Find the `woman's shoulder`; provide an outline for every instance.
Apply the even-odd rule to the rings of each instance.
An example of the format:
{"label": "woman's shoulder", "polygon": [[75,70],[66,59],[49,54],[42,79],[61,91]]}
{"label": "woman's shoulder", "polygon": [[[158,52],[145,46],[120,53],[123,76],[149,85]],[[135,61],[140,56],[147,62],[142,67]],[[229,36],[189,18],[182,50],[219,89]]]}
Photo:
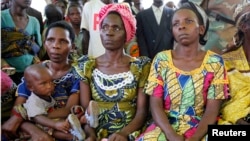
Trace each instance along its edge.
{"label": "woman's shoulder", "polygon": [[234,58],[240,57],[238,56],[241,55],[243,53],[244,55],[244,52],[242,48],[243,47],[236,47],[238,48],[231,49],[231,50],[226,52],[222,54],[223,59],[226,60],[232,60]]}
{"label": "woman's shoulder", "polygon": [[73,67],[77,70],[86,70],[83,68],[86,68],[95,67],[96,63],[96,58],[88,56],[89,55],[83,55],[83,56],[76,60],[76,61],[73,65]]}
{"label": "woman's shoulder", "polygon": [[168,61],[172,60],[172,55],[171,50],[166,50],[162,51],[156,54],[156,56],[154,58],[155,62],[156,60],[159,61]]}
{"label": "woman's shoulder", "polygon": [[206,52],[205,61],[209,62],[207,63],[211,63],[222,62],[223,60],[222,55],[219,54],[209,50],[207,51]]}

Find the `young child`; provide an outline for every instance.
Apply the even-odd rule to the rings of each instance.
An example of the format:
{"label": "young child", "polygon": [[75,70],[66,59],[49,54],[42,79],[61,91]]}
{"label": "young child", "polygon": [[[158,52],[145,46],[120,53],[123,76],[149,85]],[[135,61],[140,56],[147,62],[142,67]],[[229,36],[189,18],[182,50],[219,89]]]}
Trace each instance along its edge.
{"label": "young child", "polygon": [[[39,126],[46,131],[51,135],[58,139],[64,139],[65,134],[68,134],[68,130],[69,131],[79,139],[77,140],[82,140],[85,138],[85,134],[81,128],[81,126],[79,120],[78,120],[76,115],[72,114],[68,116],[67,120],[55,119],[51,119],[47,117],[48,112],[52,111],[56,103],[54,99],[51,96],[54,90],[54,85],[52,75],[48,68],[41,64],[35,64],[26,68],[24,74],[24,78],[27,83],[27,87],[32,93],[27,100],[23,105],[27,111],[27,115],[29,120],[34,121]],[[70,125],[72,129],[70,129]]]}

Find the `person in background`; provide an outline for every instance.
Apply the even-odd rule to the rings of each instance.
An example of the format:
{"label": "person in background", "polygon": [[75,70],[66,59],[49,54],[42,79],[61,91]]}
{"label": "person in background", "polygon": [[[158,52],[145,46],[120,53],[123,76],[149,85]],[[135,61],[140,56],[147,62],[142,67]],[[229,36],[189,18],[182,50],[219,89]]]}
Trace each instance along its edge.
{"label": "person in background", "polygon": [[129,140],[133,141],[140,133],[147,118],[148,112],[148,98],[143,92],[143,87],[145,86],[149,71],[150,65],[150,59],[147,57],[131,57],[124,52],[125,43],[129,42],[135,36],[136,28],[136,20],[130,11],[129,7],[123,4],[109,4],[101,8],[99,13],[100,25],[100,37],[105,50],[105,53],[95,58],[86,55],[80,58],[76,66],[76,70],[81,77],[80,88],[80,103],[85,109],[88,105],[90,100],[93,100],[97,102],[99,106],[99,125],[95,128],[90,128],[87,124],[84,129],[87,135],[86,139],[94,141],[106,138],[110,141]]}
{"label": "person in background", "polygon": [[139,48],[140,56],[147,56],[152,59],[153,59],[156,54],[161,51],[171,49],[173,48],[174,41],[172,33],[170,28],[170,24],[171,20],[170,19],[173,13],[172,9],[165,6],[163,2],[163,0],[154,0],[152,5],[151,7],[140,12],[136,15],[137,25],[137,27],[136,36]]}
{"label": "person in background", "polygon": [[42,13],[39,11],[31,7],[30,6],[27,10],[27,13],[28,15],[36,17],[39,22],[40,26],[40,29],[41,35],[44,28],[43,20]]}
{"label": "person in background", "polygon": [[193,2],[201,6],[206,12],[209,18],[210,25],[208,31],[207,36],[208,40],[205,46],[203,46],[203,50],[210,50],[219,54],[222,54],[229,46],[230,48],[230,43],[234,35],[237,30],[235,26],[235,23],[233,19],[233,15],[235,11],[236,6],[241,3],[244,3],[248,0],[196,0],[179,0],[179,5],[188,1]]}
{"label": "person in background", "polygon": [[[48,4],[45,6],[44,13],[46,18],[44,22],[44,29],[42,33],[42,39],[44,43],[45,38],[45,34],[48,26],[53,23],[59,21],[63,20],[63,14],[61,8],[58,7],[53,4]],[[39,59],[40,57],[42,61],[47,60],[49,60],[49,57],[44,46],[45,45],[43,45],[39,53]]]}
{"label": "person in background", "polygon": [[[39,21],[41,34],[42,34],[43,28],[43,22],[42,13],[39,11],[31,7],[30,7],[26,10],[28,14],[28,15],[33,16]],[[1,0],[1,10],[3,10],[8,9],[11,5],[11,1],[9,0]]]}
{"label": "person in background", "polygon": [[66,20],[68,20],[64,17],[66,17],[66,12],[68,5],[68,4],[67,0],[52,0],[52,4],[53,4],[61,9],[63,14],[63,19]]}
{"label": "person in background", "polygon": [[249,24],[250,18],[250,3],[244,3],[238,5],[234,14],[235,23],[238,30],[234,37],[234,45],[231,47],[222,55],[225,62],[225,65],[228,72],[229,82],[229,91],[232,98],[224,102],[221,111],[221,115],[218,121],[218,125],[225,124],[223,125],[233,124],[250,125],[250,84],[249,86],[250,78],[250,22]]}
{"label": "person in background", "polygon": [[67,16],[72,27],[73,27],[75,34],[76,37],[74,42],[75,46],[75,48],[73,52],[73,57],[77,57],[77,58],[83,55],[85,55],[87,54],[87,50],[84,50],[82,47],[83,34],[81,29],[80,27],[81,23],[81,19],[82,7],[81,5],[74,3],[70,3],[67,12]]}
{"label": "person in background", "polygon": [[[49,25],[45,34],[44,45],[50,59],[41,63],[45,66],[52,72],[53,82],[56,86],[52,95],[56,102],[56,106],[55,110],[49,113],[48,116],[50,118],[66,118],[69,114],[72,107],[79,104],[79,84],[80,78],[77,74],[75,70],[72,66],[71,62],[68,58],[74,44],[75,35],[73,30],[71,26],[65,21],[59,21]],[[27,132],[31,140],[43,140],[50,141],[54,139],[51,136],[40,129],[32,123],[28,121],[26,116],[24,111],[21,105],[26,102],[26,101],[31,94],[31,91],[28,90],[24,79],[18,86],[17,91],[18,96],[17,97],[13,109],[12,115],[2,126],[2,132],[5,137],[10,139],[21,138],[18,134],[20,130],[24,132]],[[69,132],[65,139],[71,140],[73,137]]]}
{"label": "person in background", "polygon": [[1,10],[4,10],[9,8],[11,3],[10,4],[10,0],[1,0]]}
{"label": "person in background", "polygon": [[176,7],[173,1],[170,1],[166,3],[166,6],[173,9],[174,11],[176,8]]}
{"label": "person in background", "polygon": [[211,51],[204,51],[200,48],[206,43],[206,38],[205,38],[209,23],[207,16],[203,9],[197,5],[191,2],[189,2],[184,4],[174,12],[171,22],[171,27],[176,43],[177,41],[176,47],[172,50],[163,51],[157,54],[153,60],[148,79],[148,83],[145,88],[145,92],[150,96],[150,107],[153,119],[153,122],[147,127],[145,131],[136,141],[151,141],[153,140],[164,141],[168,140],[173,141],[198,141],[205,140],[208,129],[208,125],[217,123],[216,122],[223,99],[227,98],[228,81],[227,74],[222,57],[219,55]]}
{"label": "person in background", "polygon": [[100,21],[98,15],[98,14],[101,8],[107,4],[113,3],[113,0],[91,0],[87,2],[86,2],[83,8],[82,14],[81,27],[82,31],[83,29],[83,34],[84,36],[82,45],[83,50],[87,51],[89,56],[96,57],[104,53],[105,50],[101,42],[100,36],[99,32],[100,33],[99,27]]}
{"label": "person in background", "polygon": [[122,2],[124,2],[128,3],[131,9],[133,15],[135,15],[141,11],[145,9],[144,8],[142,4],[142,0],[125,0]]}
{"label": "person in background", "polygon": [[12,106],[14,105],[15,97],[15,93],[17,86],[10,77],[7,73],[1,70],[1,124],[2,124],[10,117],[11,113]]}
{"label": "person in background", "polygon": [[22,76],[23,78],[23,73],[26,67],[34,63],[40,62],[40,60],[37,56],[38,52],[39,52],[42,45],[41,34],[40,29],[40,25],[38,21],[35,17],[28,15],[26,10],[30,7],[31,0],[13,0],[9,9],[1,11],[1,68],[5,68],[12,67],[16,69],[16,73],[10,76],[13,81],[18,85],[21,81]]}

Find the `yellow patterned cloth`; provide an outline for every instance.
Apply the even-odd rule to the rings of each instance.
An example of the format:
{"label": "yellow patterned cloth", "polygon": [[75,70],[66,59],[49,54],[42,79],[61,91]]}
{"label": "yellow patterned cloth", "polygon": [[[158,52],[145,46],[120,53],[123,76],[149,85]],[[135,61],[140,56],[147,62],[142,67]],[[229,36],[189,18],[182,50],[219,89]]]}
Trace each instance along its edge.
{"label": "yellow patterned cloth", "polygon": [[235,124],[238,119],[245,117],[250,113],[250,66],[247,60],[242,47],[241,47],[237,49],[237,50],[229,52],[223,55],[223,56],[225,63],[226,69],[228,70],[229,84],[229,89],[231,97],[230,101],[226,101],[223,105],[221,112],[221,117],[218,122],[218,124]]}
{"label": "yellow patterned cloth", "polygon": [[[136,104],[137,100],[138,88],[143,88],[146,82],[149,72],[151,61],[149,58],[145,57],[131,58],[130,65],[130,71],[111,75],[102,73],[99,69],[97,69],[96,59],[87,56],[83,56],[77,61],[76,69],[81,78],[82,81],[90,85],[91,90],[92,94],[92,98],[98,103],[99,107],[99,125],[96,129],[98,139],[106,138],[113,133],[118,132],[132,121],[135,116],[136,112]],[[130,140],[132,140],[140,134],[140,131],[136,131],[129,135]]]}
{"label": "yellow patterned cloth", "polygon": [[[195,69],[191,71],[184,71],[177,68],[174,65],[172,57],[171,50],[167,50],[169,51],[164,51],[157,54],[152,63],[148,79],[148,83],[145,88],[145,93],[162,99],[166,117],[169,121],[173,128],[177,134],[182,135],[186,138],[190,138],[196,131],[198,125],[205,111],[206,104],[208,99],[225,99],[227,96],[227,89],[228,81],[226,71],[222,57],[214,52],[208,51],[207,52],[200,67]],[[166,141],[167,139],[165,135],[157,125],[153,122],[146,130],[136,141]]]}

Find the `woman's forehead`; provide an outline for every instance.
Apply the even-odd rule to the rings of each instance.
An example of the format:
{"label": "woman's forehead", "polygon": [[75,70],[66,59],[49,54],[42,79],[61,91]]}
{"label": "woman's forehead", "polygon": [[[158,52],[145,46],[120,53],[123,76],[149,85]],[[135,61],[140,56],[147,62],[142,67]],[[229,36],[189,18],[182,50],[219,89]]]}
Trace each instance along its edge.
{"label": "woman's forehead", "polygon": [[176,18],[185,16],[183,17],[189,17],[192,18],[190,17],[196,18],[197,17],[195,13],[193,13],[195,12],[190,9],[180,9],[176,11],[173,16],[173,19]]}

